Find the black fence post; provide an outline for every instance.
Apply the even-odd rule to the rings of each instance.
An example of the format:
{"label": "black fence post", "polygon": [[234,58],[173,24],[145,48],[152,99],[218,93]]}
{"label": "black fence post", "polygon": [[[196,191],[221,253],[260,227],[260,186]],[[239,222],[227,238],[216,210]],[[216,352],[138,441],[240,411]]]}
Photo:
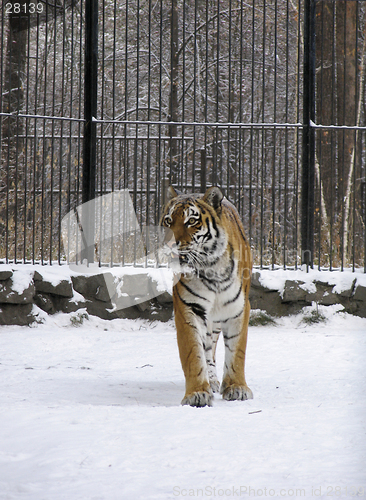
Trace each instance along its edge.
{"label": "black fence post", "polygon": [[[98,0],[85,0],[85,64],[84,111],[84,116],[85,120],[84,129],[83,160],[82,195],[82,202],[85,203],[94,199],[96,190],[96,123],[92,121],[97,114],[97,80],[98,72],[97,68],[98,62]],[[94,246],[90,244],[94,241],[94,228],[95,214],[90,210],[86,210],[85,216],[82,222],[83,228],[88,246],[85,250],[84,258],[90,263],[94,261]]]}
{"label": "black fence post", "polygon": [[201,160],[200,181],[200,192],[205,194],[207,187],[206,170],[207,166],[206,155],[206,148],[202,146],[201,151]]}
{"label": "black fence post", "polygon": [[301,214],[301,262],[307,266],[313,268],[314,241],[314,219],[315,159],[315,131],[311,122],[315,121],[315,0],[305,0],[304,7],[304,46],[303,89],[303,144],[302,159]]}

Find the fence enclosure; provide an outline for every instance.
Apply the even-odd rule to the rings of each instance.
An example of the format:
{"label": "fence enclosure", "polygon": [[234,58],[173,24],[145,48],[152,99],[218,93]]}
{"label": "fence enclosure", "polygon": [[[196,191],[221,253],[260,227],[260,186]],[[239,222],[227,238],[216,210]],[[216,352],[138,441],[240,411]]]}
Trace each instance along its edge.
{"label": "fence enclosure", "polygon": [[[198,192],[215,183],[238,208],[252,246],[255,265],[296,267],[308,259],[321,268],[366,268],[365,78],[366,2],[354,0],[156,0],[70,0],[66,3],[28,2],[23,3],[3,2],[1,25],[0,81],[2,96],[0,112],[1,155],[0,194],[0,259],[10,262],[64,263],[65,257],[60,234],[62,217],[84,201],[120,189],[129,189],[140,225],[159,223],[166,181],[186,192]],[[123,262],[117,254],[112,262]]]}

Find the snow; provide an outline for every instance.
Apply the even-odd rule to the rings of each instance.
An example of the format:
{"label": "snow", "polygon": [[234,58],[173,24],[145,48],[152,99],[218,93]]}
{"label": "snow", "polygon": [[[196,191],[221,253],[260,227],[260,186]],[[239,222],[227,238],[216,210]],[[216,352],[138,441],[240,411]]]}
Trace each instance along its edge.
{"label": "snow", "polygon": [[[325,270],[309,269],[309,273],[302,269],[292,270],[279,268],[275,270],[260,270],[260,275],[259,282],[265,287],[272,290],[278,290],[282,295],[284,290],[286,280],[301,281],[305,283],[299,286],[310,293],[314,293],[316,290],[315,282],[333,285],[333,292],[338,294],[346,290],[351,289],[353,283],[356,279],[355,286],[359,285],[366,286],[366,274],[360,269],[354,272],[350,269],[346,269],[342,272]],[[258,271],[254,268],[253,272]]]}
{"label": "snow", "polygon": [[[65,280],[71,282],[71,277],[82,274],[87,275],[107,273],[112,273],[116,282],[121,287],[121,279],[125,275],[135,275],[143,273],[149,275],[156,283],[157,292],[163,293],[167,291],[172,295],[173,277],[173,269],[166,267],[157,268],[151,267],[134,267],[130,266],[112,267],[101,267],[97,264],[85,265],[61,265],[45,266],[26,264],[19,264],[15,265],[9,264],[0,264],[0,271],[14,271],[12,278],[13,284],[12,289],[20,294],[27,288],[32,280],[35,270],[42,276],[44,281],[50,282],[53,286],[57,286],[61,281]],[[75,300],[84,300],[74,290]]]}
{"label": "snow", "polygon": [[150,267],[134,267],[124,267],[106,268],[106,272],[112,272],[115,277],[116,282],[125,275],[134,275],[138,274],[145,273],[153,279],[156,283],[157,291],[162,293],[167,291],[172,295],[173,278],[174,278],[172,269],[167,267],[156,268]]}
{"label": "snow", "polygon": [[[319,312],[326,317],[326,322],[309,325],[302,320],[312,311],[311,307],[301,315],[281,319],[273,326],[250,327],[247,355],[246,379],[254,394],[254,399],[246,402],[228,402],[215,395],[214,407],[196,408],[179,406],[184,393],[184,381],[177,349],[174,323],[149,323],[142,320],[121,320],[106,321],[88,316],[86,311],[50,316],[38,311],[45,323],[32,327],[0,326],[0,500],[117,500],[193,498],[364,498],[366,494],[366,424],[366,390],[365,386],[366,320],[337,311],[339,307],[319,307]],[[223,347],[221,340],[218,352],[218,375],[222,375]]]}
{"label": "snow", "polygon": [[29,269],[25,269],[23,272],[17,271],[14,272],[12,278],[12,291],[18,293],[20,296],[24,291],[26,289],[27,289],[32,281],[33,277],[33,272]]}

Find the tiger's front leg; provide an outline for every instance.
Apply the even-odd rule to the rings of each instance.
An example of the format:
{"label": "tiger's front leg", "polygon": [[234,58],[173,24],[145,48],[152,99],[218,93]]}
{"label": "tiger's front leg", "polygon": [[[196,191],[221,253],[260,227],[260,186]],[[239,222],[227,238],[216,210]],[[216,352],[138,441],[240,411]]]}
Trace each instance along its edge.
{"label": "tiger's front leg", "polygon": [[245,360],[250,307],[249,300],[246,299],[243,314],[239,317],[228,321],[227,324],[223,323],[222,325],[225,347],[225,360],[223,381],[221,385],[220,392],[225,400],[245,400],[253,398],[253,393],[246,383],[245,376]]}
{"label": "tiger's front leg", "polygon": [[213,394],[210,384],[203,339],[205,339],[207,326],[206,327],[203,311],[199,309],[197,305],[193,306],[186,303],[180,296],[176,285],[173,290],[173,298],[178,345],[180,358],[186,382],[186,392],[181,404],[199,407],[208,406],[212,406]]}

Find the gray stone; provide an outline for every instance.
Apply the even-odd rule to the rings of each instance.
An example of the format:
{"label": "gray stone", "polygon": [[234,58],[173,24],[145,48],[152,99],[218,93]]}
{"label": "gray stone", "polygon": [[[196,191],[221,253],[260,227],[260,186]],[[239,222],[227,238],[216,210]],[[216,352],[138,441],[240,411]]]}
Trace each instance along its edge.
{"label": "gray stone", "polygon": [[40,293],[36,293],[35,298],[34,296],[34,301],[37,306],[44,311],[50,314],[52,314],[55,312],[53,302],[51,298],[48,295]]}
{"label": "gray stone", "polygon": [[305,290],[300,287],[301,284],[304,284],[304,282],[300,281],[299,282],[291,280],[286,280],[282,297],[282,302],[298,302],[300,301],[309,302],[308,294]]}
{"label": "gray stone", "polygon": [[0,281],[6,280],[12,277],[13,273],[12,271],[0,271]]}
{"label": "gray stone", "polygon": [[[118,294],[115,295],[112,300],[116,305],[117,308],[122,309],[128,307],[132,307],[136,306],[140,311],[145,311],[148,307],[149,301],[164,294],[157,290],[157,282],[145,273],[139,273],[141,274],[123,275],[122,282],[118,287]],[[168,302],[172,302],[172,298],[169,293],[165,293],[164,297],[161,298],[161,303]]]}
{"label": "gray stone", "polygon": [[148,319],[148,315],[146,311],[144,312],[141,311],[135,306],[131,307],[128,307],[123,309],[117,310],[113,313],[119,318],[122,319],[137,319],[139,318]]}
{"label": "gray stone", "polygon": [[269,315],[276,316],[287,315],[288,307],[286,303],[285,305],[282,301],[278,291],[266,292],[262,290],[251,290],[250,293],[249,298],[252,309],[256,309],[265,310]]}
{"label": "gray stone", "polygon": [[350,298],[352,296],[355,286],[357,280],[355,278],[352,283],[351,287],[350,288],[339,293],[339,296],[347,298]]}
{"label": "gray stone", "polygon": [[85,297],[92,299],[96,299],[103,302],[109,302],[115,293],[114,276],[110,273],[102,273],[95,275],[87,276],[81,275],[72,277],[72,281],[74,289],[79,293]]}
{"label": "gray stone", "polygon": [[361,317],[366,318],[366,303],[364,302],[358,301],[357,304],[357,308],[354,314]]}
{"label": "gray stone", "polygon": [[252,308],[256,309],[258,308],[260,308],[253,305],[255,303],[260,302],[265,299],[264,298],[265,293],[263,289],[259,288],[255,288],[251,287],[250,290],[249,294],[249,298],[251,303]]}
{"label": "gray stone", "polygon": [[158,303],[155,299],[149,303],[148,313],[149,315],[147,319],[153,321],[158,320],[164,322],[168,321],[173,318],[173,303],[163,305]]}
{"label": "gray stone", "polygon": [[172,304],[173,302],[173,298],[171,294],[167,291],[164,292],[156,296],[158,303],[163,304],[161,305]]}
{"label": "gray stone", "polygon": [[[251,278],[251,287],[254,288],[258,288],[264,291],[265,292],[271,292],[278,291],[278,289],[273,287],[267,287],[260,283],[260,276],[261,276],[260,272],[256,271],[257,272],[253,272]],[[277,271],[272,271],[275,272]]]}
{"label": "gray stone", "polygon": [[38,292],[51,294],[69,298],[73,298],[73,291],[72,284],[69,280],[64,280],[60,281],[57,285],[53,285],[53,284],[44,279],[40,280],[36,278],[35,283],[36,291]]}
{"label": "gray stone", "polygon": [[358,285],[353,296],[353,299],[358,301],[362,301],[365,302],[365,307],[366,305],[366,287],[361,285]]}
{"label": "gray stone", "polygon": [[35,321],[35,318],[32,314],[33,304],[28,304],[21,305],[19,304],[0,304],[0,325],[16,325],[25,326],[29,325]]}
{"label": "gray stone", "polygon": [[0,281],[0,303],[15,304],[28,304],[33,302],[33,298],[35,294],[35,286],[33,281],[20,293],[12,289],[13,283],[11,278],[7,280]]}
{"label": "gray stone", "polygon": [[143,312],[147,310],[148,309],[150,304],[149,305],[149,301],[143,301],[145,302],[140,302],[136,304],[137,308],[141,311]]}
{"label": "gray stone", "polygon": [[113,304],[110,302],[103,302],[99,300],[88,300],[83,304],[83,308],[87,309],[88,314],[99,317],[99,318],[104,319],[110,320],[111,319],[115,319],[119,317],[113,309]]}
{"label": "gray stone", "polygon": [[64,313],[69,313],[74,312],[80,309],[81,308],[85,308],[85,302],[75,302],[74,300],[70,300],[69,298],[58,296],[53,296],[52,299],[54,305],[55,311],[55,312],[59,312],[60,311]]}
{"label": "gray stone", "polygon": [[127,296],[129,295],[123,296],[117,296],[117,293],[112,299],[112,303],[114,304],[116,309],[121,310],[119,309],[124,309],[130,307],[132,307],[136,305],[135,297]]}
{"label": "gray stone", "polygon": [[316,293],[309,293],[307,299],[310,302],[315,302],[321,305],[330,305],[339,303],[340,299],[338,295],[333,292],[334,285],[330,285],[326,283],[318,281],[315,281],[316,287]]}
{"label": "gray stone", "polygon": [[[153,294],[155,290],[151,280],[149,276],[145,273],[140,274],[124,275],[123,278],[123,284],[121,288],[121,292],[125,293],[131,296],[149,296]],[[156,290],[156,283],[155,288]]]}
{"label": "gray stone", "polygon": [[324,305],[329,306],[327,305],[332,305],[340,303],[340,299],[339,296],[331,291],[325,291],[323,295],[318,302],[320,305]]}
{"label": "gray stone", "polygon": [[43,280],[43,276],[36,270],[34,273],[33,277],[34,281],[41,281]]}
{"label": "gray stone", "polygon": [[253,272],[251,278],[251,287],[254,288],[263,288],[259,280],[260,276],[261,276],[259,272]]}

